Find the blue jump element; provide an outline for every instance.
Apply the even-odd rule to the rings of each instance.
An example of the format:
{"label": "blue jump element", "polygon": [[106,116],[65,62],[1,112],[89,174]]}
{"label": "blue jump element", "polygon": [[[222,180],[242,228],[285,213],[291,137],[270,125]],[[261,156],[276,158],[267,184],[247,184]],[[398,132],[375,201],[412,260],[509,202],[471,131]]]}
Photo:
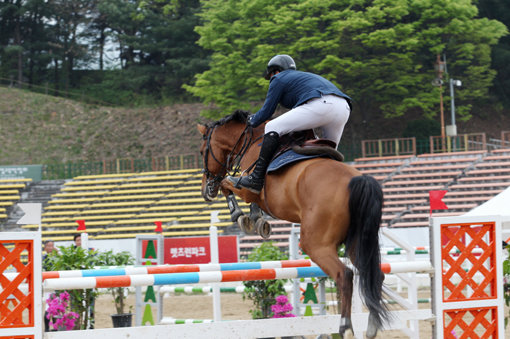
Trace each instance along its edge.
{"label": "blue jump element", "polygon": [[200,276],[198,272],[192,272],[188,273],[172,273],[158,274],[154,274],[154,285],[163,285],[170,284],[168,285],[177,284],[187,284],[198,283],[200,280]]}
{"label": "blue jump element", "polygon": [[245,262],[243,263],[228,263],[220,264],[220,270],[223,271],[243,270],[250,269],[261,269],[262,267],[261,263],[255,262]]}
{"label": "blue jump element", "polygon": [[319,277],[327,277],[327,275],[323,272],[321,268],[317,266],[314,266],[310,267],[297,267],[298,277],[300,278]]}
{"label": "blue jump element", "polygon": [[82,277],[89,277],[108,276],[122,276],[126,275],[126,270],[122,268],[118,268],[120,269],[95,269],[83,270],[82,273]]}

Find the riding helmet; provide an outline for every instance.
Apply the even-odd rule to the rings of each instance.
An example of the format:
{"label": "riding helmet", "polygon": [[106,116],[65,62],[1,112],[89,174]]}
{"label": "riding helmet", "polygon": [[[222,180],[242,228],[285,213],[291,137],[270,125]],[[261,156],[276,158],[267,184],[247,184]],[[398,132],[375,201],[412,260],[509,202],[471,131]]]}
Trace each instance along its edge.
{"label": "riding helmet", "polygon": [[271,59],[268,63],[265,74],[264,73],[264,78],[268,80],[270,79],[270,74],[275,71],[281,71],[279,72],[290,69],[296,70],[296,66],[295,62],[291,56],[284,54],[280,54],[282,55],[277,55],[272,58]]}

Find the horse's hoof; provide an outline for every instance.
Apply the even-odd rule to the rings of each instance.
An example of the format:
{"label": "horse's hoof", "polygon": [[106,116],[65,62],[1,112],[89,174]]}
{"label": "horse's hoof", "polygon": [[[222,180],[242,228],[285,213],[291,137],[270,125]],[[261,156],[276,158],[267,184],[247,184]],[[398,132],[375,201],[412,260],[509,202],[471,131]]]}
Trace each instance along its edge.
{"label": "horse's hoof", "polygon": [[262,238],[267,239],[270,237],[271,233],[271,226],[267,221],[262,218],[258,218],[255,224],[255,228],[257,231],[257,232]]}
{"label": "horse's hoof", "polygon": [[373,329],[373,327],[371,330],[370,326],[369,326],[366,332],[366,338],[368,339],[372,339],[376,338],[378,331],[377,329]]}
{"label": "horse's hoof", "polygon": [[245,215],[241,215],[237,220],[238,223],[242,231],[246,234],[255,234],[255,230],[256,230],[255,226],[253,222],[249,217]]}
{"label": "horse's hoof", "polygon": [[340,338],[343,339],[355,339],[355,337],[353,332],[351,328],[349,328],[343,333],[344,334],[340,333]]}
{"label": "horse's hoof", "polygon": [[378,326],[376,322],[375,323],[374,318],[372,314],[370,314],[368,320],[368,324],[366,332],[366,337],[367,339],[371,339],[376,338],[378,331]]}
{"label": "horse's hoof", "polygon": [[244,215],[245,214],[241,211],[243,210],[237,209],[239,210],[234,210],[231,215],[231,221],[234,222],[238,221],[240,217]]}

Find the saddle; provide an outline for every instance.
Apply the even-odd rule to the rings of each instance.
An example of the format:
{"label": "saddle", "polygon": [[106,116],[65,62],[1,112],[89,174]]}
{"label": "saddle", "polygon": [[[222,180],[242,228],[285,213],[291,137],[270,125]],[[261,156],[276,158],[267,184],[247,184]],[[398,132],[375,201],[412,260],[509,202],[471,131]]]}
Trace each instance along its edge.
{"label": "saddle", "polygon": [[316,138],[313,130],[304,130],[306,131],[293,132],[280,137],[280,147],[273,158],[277,158],[278,156],[291,149],[293,151],[298,154],[305,155],[326,155],[335,160],[342,162],[344,158],[343,154],[336,150],[335,143],[326,139]]}

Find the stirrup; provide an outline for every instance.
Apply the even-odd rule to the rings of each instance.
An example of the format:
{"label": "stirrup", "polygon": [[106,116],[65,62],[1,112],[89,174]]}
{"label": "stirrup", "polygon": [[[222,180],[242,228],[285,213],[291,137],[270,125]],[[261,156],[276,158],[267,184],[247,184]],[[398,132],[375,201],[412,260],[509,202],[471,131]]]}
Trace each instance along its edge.
{"label": "stirrup", "polygon": [[[243,178],[246,180],[253,181],[249,179],[254,177],[250,174],[249,176],[233,177],[228,177],[227,179],[233,184],[235,188],[240,189],[244,188],[254,193],[259,194],[264,186],[264,182],[260,183],[260,185],[257,185],[257,183],[250,182],[247,184],[242,182]],[[249,185],[253,185],[254,186],[249,186]]]}

